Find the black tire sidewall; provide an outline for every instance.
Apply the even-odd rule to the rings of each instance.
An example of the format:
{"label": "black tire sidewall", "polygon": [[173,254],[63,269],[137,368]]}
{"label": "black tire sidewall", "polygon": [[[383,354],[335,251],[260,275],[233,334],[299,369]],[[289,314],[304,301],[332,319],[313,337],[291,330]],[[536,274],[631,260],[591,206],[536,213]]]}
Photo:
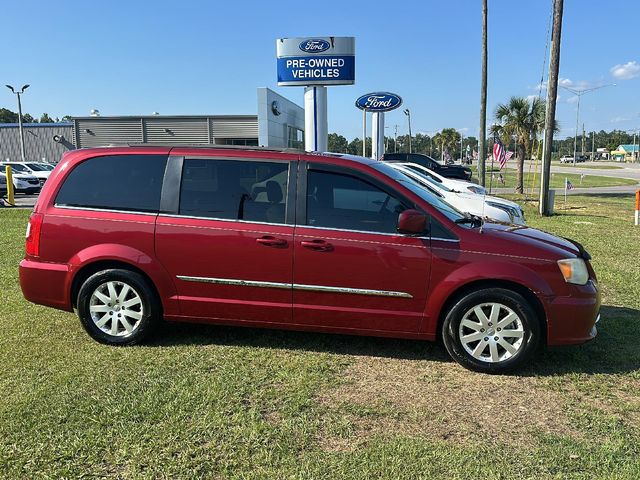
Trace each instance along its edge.
{"label": "black tire sidewall", "polygon": [[[131,345],[139,343],[145,339],[151,334],[158,322],[160,315],[159,302],[155,293],[146,280],[138,273],[122,269],[109,269],[95,273],[85,280],[79,291],[77,301],[77,313],[83,327],[92,338],[101,343],[112,345]],[[125,283],[134,288],[141,297],[144,313],[139,326],[131,336],[123,337],[112,336],[104,332],[94,324],[89,311],[89,304],[91,296],[98,286],[109,281],[117,281]]]}
{"label": "black tire sidewall", "polygon": [[[504,288],[488,288],[471,292],[458,299],[446,315],[442,330],[442,338],[448,352],[454,360],[466,368],[477,372],[498,374],[512,371],[531,358],[539,344],[541,327],[540,322],[528,301],[520,294]],[[504,304],[516,312],[520,318],[524,330],[523,345],[515,357],[498,363],[491,363],[479,361],[466,352],[459,338],[458,329],[464,315],[468,310],[479,304],[492,302]]]}

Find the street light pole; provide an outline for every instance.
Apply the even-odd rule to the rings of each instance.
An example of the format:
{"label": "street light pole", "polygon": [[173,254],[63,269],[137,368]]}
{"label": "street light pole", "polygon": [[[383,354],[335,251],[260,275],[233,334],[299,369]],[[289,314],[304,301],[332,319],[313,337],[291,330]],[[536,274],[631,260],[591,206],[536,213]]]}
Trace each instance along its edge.
{"label": "street light pole", "polygon": [[587,89],[573,89],[565,86],[559,85],[562,88],[572,93],[577,96],[578,100],[577,100],[576,123],[574,139],[574,145],[573,160],[574,166],[576,162],[577,150],[577,136],[579,125],[579,118],[580,104],[581,96],[587,93],[604,88],[610,86],[617,86],[613,83]]}
{"label": "street light pole", "polygon": [[409,140],[409,153],[412,153],[412,143],[411,124],[411,116],[410,111],[408,108],[404,110],[405,115],[408,117]]}
{"label": "street light pole", "polygon": [[20,138],[21,158],[22,162],[26,162],[24,135],[22,119],[21,100],[21,96],[29,86],[29,84],[27,84],[22,87],[20,91],[15,91],[11,85],[6,85],[6,87],[10,89],[12,93],[16,94],[17,98],[18,112],[19,134]]}
{"label": "street light pole", "polygon": [[398,126],[396,123],[394,126],[394,153],[397,153],[397,140]]}

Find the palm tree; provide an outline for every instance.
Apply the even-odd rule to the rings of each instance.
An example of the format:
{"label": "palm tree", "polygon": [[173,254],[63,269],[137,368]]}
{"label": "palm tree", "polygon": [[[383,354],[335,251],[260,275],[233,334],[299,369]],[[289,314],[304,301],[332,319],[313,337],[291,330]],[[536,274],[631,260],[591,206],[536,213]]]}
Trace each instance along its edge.
{"label": "palm tree", "polygon": [[508,103],[498,105],[495,112],[495,119],[498,123],[491,127],[491,133],[499,136],[503,143],[508,145],[512,137],[516,139],[517,169],[516,192],[523,193],[523,178],[524,160],[530,152],[532,143],[537,137],[538,133],[544,129],[545,101],[535,97],[531,102],[525,97],[511,97]]}
{"label": "palm tree", "polygon": [[444,160],[444,151],[449,148],[457,146],[460,141],[460,134],[453,128],[446,128],[434,135],[433,140],[436,144],[440,146],[441,156],[441,160]]}

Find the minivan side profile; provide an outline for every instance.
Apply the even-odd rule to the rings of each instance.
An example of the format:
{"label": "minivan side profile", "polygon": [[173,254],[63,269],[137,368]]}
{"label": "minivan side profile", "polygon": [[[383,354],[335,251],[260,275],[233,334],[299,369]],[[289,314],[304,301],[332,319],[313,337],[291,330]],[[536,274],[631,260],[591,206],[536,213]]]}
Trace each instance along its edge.
{"label": "minivan side profile", "polygon": [[433,340],[442,339],[447,350],[458,363],[476,371],[496,373],[513,370],[527,361],[539,345],[581,344],[595,337],[600,301],[596,278],[587,253],[579,244],[527,227],[491,223],[463,214],[386,163],[347,155],[304,153],[254,148],[125,146],[76,150],[66,153],[45,184],[28,224],[25,259],[20,263],[20,285],[27,301],[76,313],[85,329],[94,340],[115,346],[143,342],[162,320]]}

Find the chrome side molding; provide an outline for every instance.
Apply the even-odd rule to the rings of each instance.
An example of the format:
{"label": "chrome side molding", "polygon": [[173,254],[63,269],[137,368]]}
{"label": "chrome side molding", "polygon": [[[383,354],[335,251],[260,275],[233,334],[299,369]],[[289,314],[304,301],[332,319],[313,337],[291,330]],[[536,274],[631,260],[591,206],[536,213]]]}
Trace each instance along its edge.
{"label": "chrome side molding", "polygon": [[310,291],[336,293],[341,293],[372,296],[379,296],[401,298],[414,298],[411,294],[404,292],[355,288],[318,285],[295,284],[285,283],[248,280],[187,276],[178,275],[177,278],[184,281],[225,285],[267,288],[290,289],[304,291]]}

